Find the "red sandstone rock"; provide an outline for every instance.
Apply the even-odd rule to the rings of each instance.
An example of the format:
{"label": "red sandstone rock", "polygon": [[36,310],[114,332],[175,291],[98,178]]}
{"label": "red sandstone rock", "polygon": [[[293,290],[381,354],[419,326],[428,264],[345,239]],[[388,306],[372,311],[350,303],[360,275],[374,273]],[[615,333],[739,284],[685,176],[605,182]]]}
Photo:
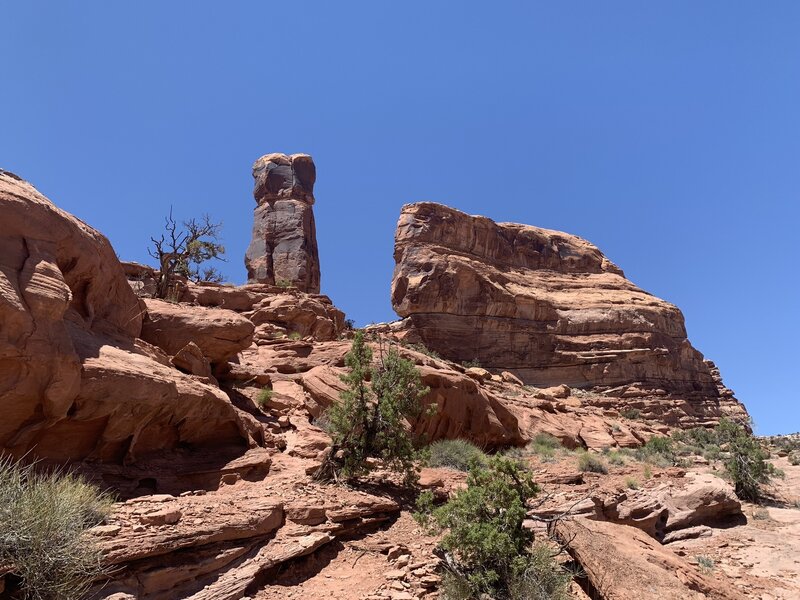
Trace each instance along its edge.
{"label": "red sandstone rock", "polygon": [[284,282],[304,292],[320,293],[320,274],[314,217],[312,206],[314,202],[313,189],[316,176],[315,166],[311,157],[303,154],[289,156],[282,154],[268,154],[257,160],[252,167],[255,181],[254,197],[259,206],[255,209],[252,240],[246,254],[245,263],[248,273],[248,279],[252,282],[274,284]]}
{"label": "red sandstone rock", "polygon": [[412,340],[417,339],[443,356],[459,362],[477,359],[484,368],[510,371],[529,384],[544,386],[563,384],[578,387],[613,387],[636,382],[645,395],[671,393],[690,401],[683,414],[695,423],[713,420],[724,414],[747,415],[737,401],[720,397],[708,366],[687,339],[683,317],[678,308],[639,289],[591,243],[570,234],[510,223],[498,223],[430,202],[403,206],[395,238],[395,270],[392,287],[392,303],[398,314],[405,318],[399,333]]}
{"label": "red sandstone rock", "polygon": [[253,442],[254,424],[237,411],[223,392],[180,373],[154,348],[135,342],[142,326],[142,307],[128,284],[125,273],[107,239],[76,218],[61,211],[26,182],[4,172],[0,174],[0,222],[3,228],[0,257],[0,390],[3,414],[0,420],[0,447],[18,456],[27,453],[61,463],[85,459],[130,464],[150,454],[186,447],[240,448],[241,453]]}
{"label": "red sandstone rock", "polygon": [[744,600],[744,596],[722,579],[703,575],[695,568],[639,530],[628,526],[577,518],[559,522],[556,527],[557,534],[564,540],[570,553],[576,560],[584,572],[597,597],[619,600],[662,600],[667,598],[685,600]]}
{"label": "red sandstone rock", "polygon": [[159,347],[169,354],[174,356],[190,342],[197,345],[205,356],[213,363],[224,362],[251,345],[254,327],[252,322],[236,313],[227,309],[199,307],[153,299],[144,299],[146,313],[142,326],[141,338]]}

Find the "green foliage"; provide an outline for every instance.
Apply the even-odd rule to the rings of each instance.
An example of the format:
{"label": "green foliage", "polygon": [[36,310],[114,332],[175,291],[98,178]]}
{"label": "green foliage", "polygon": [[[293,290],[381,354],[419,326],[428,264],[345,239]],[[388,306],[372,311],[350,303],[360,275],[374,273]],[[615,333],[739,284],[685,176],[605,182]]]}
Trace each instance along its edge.
{"label": "green foliage", "polygon": [[84,595],[93,581],[104,574],[100,550],[84,534],[86,530],[102,522],[110,511],[111,499],[77,476],[66,473],[38,474],[32,466],[25,466],[4,458],[0,463],[0,565],[9,565],[21,579],[20,597],[26,600],[77,600]]}
{"label": "green foliage", "polygon": [[298,332],[292,332],[288,335],[288,339],[296,341],[302,339],[302,335]]}
{"label": "green foliage", "polygon": [[627,478],[625,482],[626,483],[626,487],[629,489],[635,490],[639,488],[639,482],[634,478]]}
{"label": "green foliage", "polygon": [[504,453],[508,457],[518,459],[525,458],[531,456],[538,456],[543,462],[548,462],[554,459],[557,451],[563,449],[561,442],[555,437],[547,433],[537,433],[528,445],[523,448],[511,448]]}
{"label": "green foliage", "polygon": [[409,481],[417,475],[414,460],[416,454],[414,442],[405,420],[418,417],[422,412],[421,400],[429,389],[423,385],[418,371],[412,362],[402,358],[394,348],[390,348],[382,357],[378,365],[373,366],[373,354],[361,330],[354,334],[353,346],[344,361],[350,372],[341,378],[348,388],[342,392],[340,401],[329,409],[329,429],[333,442],[329,457],[319,474],[323,478],[338,474],[346,478],[354,477],[369,471],[368,458],[380,458],[388,468],[403,473]]}
{"label": "green foliage", "polygon": [[462,366],[466,368],[474,368],[472,367],[482,368],[480,361],[476,358],[473,359],[468,361],[464,361],[462,362]]}
{"label": "green foliage", "polygon": [[209,215],[205,215],[200,219],[192,219],[183,222],[181,227],[174,219],[171,210],[165,221],[165,232],[157,238],[151,237],[152,246],[147,252],[159,262],[159,275],[156,294],[158,298],[166,298],[174,284],[173,279],[176,274],[197,282],[202,281],[220,282],[223,278],[215,267],[204,266],[209,260],[222,260],[226,249],[218,241],[223,224],[211,222]]}
{"label": "green foliage", "polygon": [[267,387],[263,387],[259,392],[257,398],[257,404],[262,410],[266,410],[269,406],[273,394],[273,390]]}
{"label": "green foliage", "polygon": [[[526,501],[538,494],[538,487],[532,480],[530,474],[515,460],[500,456],[493,456],[485,464],[473,463],[467,479],[467,488],[458,492],[451,500],[421,519],[433,524],[433,528],[446,531],[439,545],[453,561],[443,576],[442,593],[446,599],[479,598],[485,594],[496,600],[534,598],[565,598],[569,575],[561,570],[543,546],[532,546],[533,532],[521,526],[527,514]],[[429,504],[430,496],[422,502]]]}
{"label": "green foliage", "polygon": [[463,471],[468,471],[472,462],[477,460],[480,463],[484,463],[487,459],[485,453],[479,448],[470,442],[465,440],[458,439],[454,440],[440,440],[432,444],[428,447],[429,455],[427,462],[430,467],[444,467],[451,468]]}
{"label": "green foliage", "polygon": [[351,331],[355,329],[355,322],[352,318],[348,318],[344,320],[344,324],[345,330]]}
{"label": "green foliage", "polygon": [[625,465],[625,461],[624,456],[620,451],[615,450],[610,452],[605,456],[608,463],[612,465],[619,466]]}
{"label": "green foliage", "polygon": [[763,495],[763,486],[768,483],[772,478],[780,475],[777,469],[767,461],[769,454],[760,444],[757,439],[740,425],[729,419],[722,419],[715,430],[720,446],[727,451],[727,456],[723,458],[723,463],[730,477],[735,489],[736,494],[741,500],[758,501]]}
{"label": "green foliage", "polygon": [[278,279],[275,281],[275,285],[283,289],[289,289],[293,287],[294,287],[291,281],[286,279]]}
{"label": "green foliage", "polygon": [[635,452],[635,456],[639,459],[661,467],[673,466],[678,460],[672,440],[668,437],[654,436],[649,439],[642,448],[638,448]]}
{"label": "green foliage", "polygon": [[796,452],[791,454],[790,454],[788,458],[790,464],[794,466],[796,466],[800,465],[800,453]]}
{"label": "green foliage", "polygon": [[705,556],[697,556],[696,558],[698,565],[702,571],[708,572],[712,571],[715,567],[715,561],[709,557]]}
{"label": "green foliage", "polygon": [[637,420],[641,417],[641,413],[639,409],[631,408],[627,409],[620,410],[620,415],[624,418],[631,420]]}
{"label": "green foliage", "polygon": [[583,472],[591,472],[604,474],[608,472],[606,465],[600,458],[588,452],[582,452],[579,456],[578,469]]}

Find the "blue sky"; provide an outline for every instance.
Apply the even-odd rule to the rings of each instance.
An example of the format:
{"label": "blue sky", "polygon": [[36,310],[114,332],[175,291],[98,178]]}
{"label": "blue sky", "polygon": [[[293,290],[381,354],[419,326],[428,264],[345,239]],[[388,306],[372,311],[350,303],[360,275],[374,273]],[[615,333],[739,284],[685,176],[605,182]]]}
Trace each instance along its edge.
{"label": "blue sky", "polygon": [[472,213],[572,232],[593,241],[641,287],[680,306],[693,344],[721,367],[726,382],[753,414],[759,434],[800,431],[797,389],[800,294],[797,226],[800,212],[800,2],[617,2],[203,2],[42,2],[4,3],[0,56],[0,165],[30,180],[59,205],[105,233],[123,259],[147,261],[146,247],[171,204],[181,218],[207,213],[222,222],[229,261],[221,267],[231,281],[242,283],[254,204],[250,165],[265,152],[309,152],[317,163],[316,214],[324,291],[359,324],[395,319],[389,300],[394,228],[403,203],[432,199]]}

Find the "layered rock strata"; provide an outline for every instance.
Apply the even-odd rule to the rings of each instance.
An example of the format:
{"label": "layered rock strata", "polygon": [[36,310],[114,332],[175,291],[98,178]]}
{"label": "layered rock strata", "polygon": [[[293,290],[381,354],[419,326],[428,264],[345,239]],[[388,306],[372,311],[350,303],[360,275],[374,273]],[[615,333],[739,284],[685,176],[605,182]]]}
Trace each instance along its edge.
{"label": "layered rock strata", "polygon": [[395,270],[392,285],[392,307],[405,320],[394,328],[395,332],[454,361],[476,361],[486,368],[510,371],[527,383],[538,386],[565,384],[574,387],[608,390],[613,396],[689,398],[691,406],[677,409],[680,413],[691,413],[693,424],[715,419],[724,413],[746,417],[743,407],[731,396],[720,396],[713,372],[687,338],[683,316],[677,307],[638,288],[595,245],[570,234],[512,223],[499,223],[430,202],[403,206],[395,237]]}
{"label": "layered rock strata", "polygon": [[320,270],[313,210],[314,199],[313,190],[316,177],[315,166],[311,157],[304,154],[287,155],[283,154],[268,154],[258,159],[253,166],[253,176],[255,180],[254,197],[258,205],[255,210],[252,239],[245,256],[249,282],[291,286],[308,293],[320,293]]}

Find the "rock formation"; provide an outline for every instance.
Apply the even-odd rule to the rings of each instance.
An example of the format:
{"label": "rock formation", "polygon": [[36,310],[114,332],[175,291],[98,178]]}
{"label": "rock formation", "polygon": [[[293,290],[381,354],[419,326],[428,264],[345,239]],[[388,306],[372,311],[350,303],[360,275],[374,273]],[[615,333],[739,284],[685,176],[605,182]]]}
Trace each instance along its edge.
{"label": "rock formation", "polygon": [[454,361],[476,361],[485,368],[509,371],[530,385],[547,386],[560,384],[608,391],[610,395],[627,397],[668,396],[690,400],[691,407],[678,408],[696,423],[726,414],[745,416],[743,407],[730,395],[720,398],[718,384],[703,357],[689,342],[680,309],[645,292],[626,279],[622,271],[589,242],[569,234],[511,223],[499,223],[433,203],[419,203],[403,206],[395,238],[395,269],[392,287],[392,304],[404,321],[393,328],[409,341],[419,341],[432,350]]}
{"label": "rock formation", "polygon": [[179,449],[231,449],[240,454],[255,443],[250,417],[236,409],[222,391],[179,372],[169,362],[167,355],[139,339],[144,309],[128,284],[123,269],[107,239],[89,226],[57,208],[28,183],[7,172],[0,172],[0,247],[0,409],[0,447],[18,457],[27,453],[56,462],[87,460],[118,464],[133,464],[149,456]]}
{"label": "rock formation", "polygon": [[253,176],[255,180],[254,197],[258,205],[254,213],[254,223],[251,243],[246,253],[245,261],[249,282],[292,286],[303,292],[320,293],[320,271],[313,211],[314,198],[313,189],[316,177],[315,166],[311,157],[304,154],[287,155],[283,154],[268,154],[258,159],[253,166]]}

